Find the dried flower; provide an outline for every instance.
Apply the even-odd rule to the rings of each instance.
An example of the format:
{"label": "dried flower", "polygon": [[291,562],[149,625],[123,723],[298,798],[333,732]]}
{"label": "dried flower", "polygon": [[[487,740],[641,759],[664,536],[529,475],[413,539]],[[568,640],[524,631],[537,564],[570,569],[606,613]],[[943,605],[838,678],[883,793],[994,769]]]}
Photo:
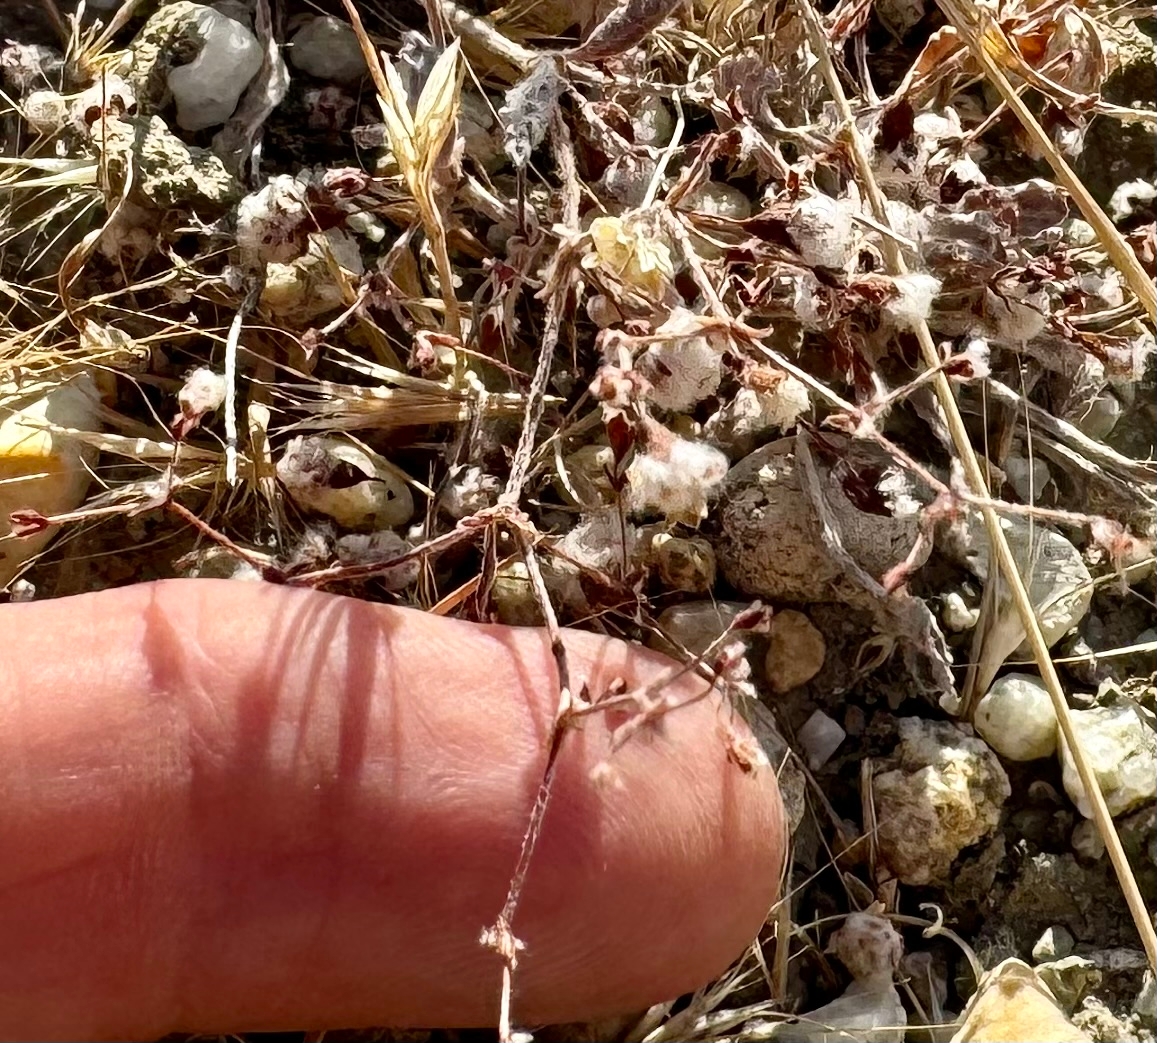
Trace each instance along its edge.
{"label": "dried flower", "polygon": [[585,268],[593,269],[601,265],[607,268],[627,287],[657,301],[663,298],[674,276],[674,271],[668,246],[638,217],[623,219],[612,216],[600,216],[591,223],[590,229],[593,251],[584,256],[582,263]]}

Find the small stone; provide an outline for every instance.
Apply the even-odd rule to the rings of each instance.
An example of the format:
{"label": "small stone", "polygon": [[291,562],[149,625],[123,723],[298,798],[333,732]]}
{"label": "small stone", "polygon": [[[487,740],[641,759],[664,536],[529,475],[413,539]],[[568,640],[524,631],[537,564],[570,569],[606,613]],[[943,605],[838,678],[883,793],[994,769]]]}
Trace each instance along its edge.
{"label": "small stone", "polygon": [[941,604],[941,617],[945,627],[954,632],[960,633],[968,631],[974,628],[979,618],[979,607],[970,607],[959,592],[950,592],[944,598]]}
{"label": "small stone", "polygon": [[[736,221],[741,221],[751,216],[752,204],[747,194],[733,186],[721,182],[705,181],[681,199],[678,205],[678,209]],[[719,231],[712,228],[709,239],[692,231],[691,238],[695,252],[704,260],[716,260],[723,256],[724,251],[714,240],[721,238]]]}
{"label": "small stone", "polygon": [[225,14],[204,6],[195,15],[197,29],[203,40],[200,52],[192,62],[175,67],[169,72],[168,85],[177,106],[177,124],[184,130],[195,131],[222,124],[232,116],[242,94],[261,67],[264,59],[263,49],[251,31]]}
{"label": "small stone", "polygon": [[[847,577],[846,567],[825,545],[822,526],[794,452],[795,439],[784,438],[756,450],[731,468],[725,479],[719,516],[720,532],[717,548],[724,577],[735,587],[748,595],[804,603],[845,600],[862,592],[860,583]],[[919,542],[921,505],[914,482],[873,447],[846,441],[833,442],[846,463],[873,475],[872,494],[886,511],[861,510],[859,496],[845,485],[846,470],[817,463],[817,481],[847,556],[877,581],[907,557]],[[913,564],[922,564],[931,548],[926,546]]]}
{"label": "small stone", "polygon": [[188,145],[172,132],[160,116],[124,118],[120,120],[133,132],[131,147],[135,158],[134,171],[140,193],[155,207],[167,210],[181,205],[209,210],[221,210],[240,198],[244,191],[239,181],[230,174],[221,159],[209,149]]}
{"label": "small stone", "polygon": [[321,80],[344,84],[354,84],[366,74],[367,66],[357,35],[350,24],[339,18],[328,15],[321,15],[311,20],[292,37],[289,49],[289,61],[297,69]]}
{"label": "small stone", "polygon": [[656,536],[652,543],[660,578],[669,589],[702,593],[706,593],[714,588],[716,576],[716,564],[714,550],[706,540],[696,537],[688,538],[674,537],[664,533]]}
{"label": "small stone", "polygon": [[1107,388],[1088,402],[1081,414],[1070,419],[1083,433],[1096,440],[1103,441],[1114,429],[1123,411],[1122,401]]}
{"label": "small stone", "polygon": [[809,768],[814,772],[823,767],[839,747],[846,736],[844,729],[823,711],[816,709],[797,733],[798,741],[806,753]]}
{"label": "small stone", "polygon": [[1057,724],[1052,702],[1047,689],[1037,676],[1013,672],[998,679],[977,706],[973,723],[977,731],[1002,757],[1012,761],[1028,761],[1054,755],[1057,741]]}
{"label": "small stone", "polygon": [[634,144],[659,149],[663,148],[669,143],[674,131],[674,118],[668,102],[656,94],[647,93],[642,96],[637,107],[633,107],[630,113]]}
{"label": "small stone", "polygon": [[1044,1039],[1054,1043],[1092,1043],[1091,1037],[1080,1030],[1069,1021],[1050,992],[1032,968],[1017,959],[1007,959],[985,975],[965,1012],[962,1025],[952,1037],[951,1043],[1036,1043]]}
{"label": "small stone", "polygon": [[490,591],[491,600],[499,622],[512,626],[540,626],[543,622],[542,610],[531,583],[528,567],[523,561],[513,561],[497,570]]}
{"label": "small stone", "polygon": [[[1136,711],[1128,706],[1076,710],[1071,713],[1078,740],[1098,781],[1111,815],[1116,816],[1152,801],[1157,797],[1157,734],[1143,722]],[[1082,815],[1091,819],[1092,811],[1067,744],[1059,743],[1065,790]]]}
{"label": "small stone", "polygon": [[1064,958],[1071,954],[1075,944],[1072,934],[1063,925],[1054,925],[1045,930],[1032,948],[1033,959],[1037,963],[1049,962]]}
{"label": "small stone", "polygon": [[[98,452],[61,433],[46,430],[40,425],[47,423],[62,428],[89,431],[98,430],[99,393],[90,375],[86,373],[65,379],[9,381],[0,384],[0,538],[9,536],[12,513],[29,509],[46,518],[74,510],[83,503]],[[50,526],[19,539],[0,539],[0,590],[14,578],[26,561],[42,551],[58,530]]]}
{"label": "small stone", "polygon": [[[738,614],[749,606],[745,603],[718,601],[693,601],[669,607],[659,615],[658,624],[663,633],[694,655],[701,655],[728,628]],[[668,641],[653,635],[648,638],[649,646],[672,655],[675,651]]]}
{"label": "small stone", "polygon": [[1133,1004],[1133,1010],[1141,1022],[1151,1029],[1157,1026],[1157,980],[1152,969],[1147,968],[1144,972],[1141,988]]}
{"label": "small stone", "polygon": [[1105,854],[1106,846],[1094,820],[1082,818],[1074,827],[1070,839],[1070,843],[1075,853],[1082,858],[1088,861],[1097,861]]}
{"label": "small stone", "polygon": [[880,851],[902,883],[917,885],[946,882],[958,853],[994,831],[1004,803],[1011,793],[1011,785],[998,759],[984,742],[951,723],[906,717],[899,722],[900,746],[893,760],[896,766],[877,775],[874,780]]}
{"label": "small stone", "polygon": [[1077,955],[1070,955],[1060,959],[1042,964],[1036,968],[1038,975],[1064,1009],[1070,1012],[1074,1010],[1088,992],[1101,984],[1102,973],[1091,959]]}
{"label": "small stone", "polygon": [[784,610],[773,614],[768,635],[769,645],[765,662],[765,676],[774,694],[782,694],[806,683],[818,674],[823,665],[826,654],[826,642],[822,634],[804,613],[794,610]]}
{"label": "small stone", "polygon": [[327,516],[346,528],[369,530],[397,527],[406,523],[414,512],[413,500],[408,486],[381,456],[337,435],[312,435],[291,439],[277,465],[277,475],[292,499],[301,507]]}
{"label": "small stone", "polygon": [[1005,459],[1003,466],[1007,479],[1022,503],[1031,504],[1039,501],[1045,488],[1051,480],[1051,472],[1046,462],[1038,456],[1034,456],[1031,460],[1025,456],[1009,454]]}

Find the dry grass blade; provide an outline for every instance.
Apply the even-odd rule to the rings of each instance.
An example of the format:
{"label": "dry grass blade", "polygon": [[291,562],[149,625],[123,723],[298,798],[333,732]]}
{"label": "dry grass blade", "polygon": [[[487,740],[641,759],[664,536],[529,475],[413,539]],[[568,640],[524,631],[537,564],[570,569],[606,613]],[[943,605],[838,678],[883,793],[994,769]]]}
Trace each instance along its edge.
{"label": "dry grass blade", "polygon": [[1094,229],[1109,257],[1124,277],[1129,287],[1143,305],[1151,321],[1157,321],[1157,290],[1136,256],[1114,225],[1055,147],[1046,133],[1001,69],[994,55],[1009,56],[1007,60],[1014,64],[1011,54],[1011,46],[1000,29],[981,6],[966,7],[957,0],[937,0],[938,5],[963,38],[990,83],[994,86],[1051,166],[1058,180],[1071,195],[1085,218]]}
{"label": "dry grass blade", "polygon": [[461,340],[460,308],[454,290],[454,278],[448,251],[445,224],[435,198],[434,171],[456,123],[464,72],[460,58],[460,45],[456,38],[442,53],[428,77],[412,114],[403,82],[392,62],[375,51],[352,0],[343,0],[379,95],[379,103],[391,148],[411,194],[417,204],[424,230],[431,246],[445,310],[444,319],[446,332]]}
{"label": "dry grass blade", "polygon": [[[1105,844],[1144,947],[1150,967],[1157,970],[1157,934],[1105,802],[1098,780],[1079,742],[1062,686],[1011,548],[1001,526],[997,511],[990,504],[980,507],[993,554],[1011,594],[1054,709],[1062,735],[1071,752],[1083,786],[1091,804],[1098,831]],[[876,180],[851,105],[842,87],[819,15],[808,0],[796,0],[828,89],[841,115],[857,174],[878,223],[890,227],[885,198]],[[989,493],[981,465],[972,446],[948,378],[940,371],[934,380],[934,388],[972,493],[987,500]],[[941,364],[928,323],[922,319],[914,327],[926,368],[935,369]],[[896,243],[886,236],[882,241],[887,264],[892,274],[903,275],[909,270]],[[1142,290],[1135,291],[1142,300],[1153,300],[1153,287],[1145,278]],[[1094,208],[1113,238],[1118,234],[1094,202]],[[1130,250],[1121,243],[1133,264],[1137,263]],[[986,68],[995,67],[985,54]],[[1093,202],[1081,185],[1085,200]],[[1070,178],[1080,185],[1066,166]],[[942,5],[955,0],[938,0]],[[1090,216],[1090,223],[1100,230]]]}

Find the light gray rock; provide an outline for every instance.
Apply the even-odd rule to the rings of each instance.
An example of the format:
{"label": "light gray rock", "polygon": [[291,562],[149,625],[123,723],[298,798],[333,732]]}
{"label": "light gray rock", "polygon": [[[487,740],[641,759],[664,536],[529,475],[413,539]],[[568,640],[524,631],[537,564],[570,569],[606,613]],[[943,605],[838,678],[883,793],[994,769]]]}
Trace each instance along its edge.
{"label": "light gray rock", "polygon": [[297,69],[319,79],[340,84],[354,84],[366,74],[367,67],[360,43],[351,25],[342,19],[328,15],[321,15],[311,20],[292,37],[289,50],[289,62]]}
{"label": "light gray rock", "polygon": [[[1111,814],[1116,816],[1153,801],[1157,795],[1157,734],[1141,720],[1136,710],[1127,705],[1071,711],[1078,740],[1095,774]],[[1075,762],[1065,743],[1060,742],[1060,753],[1065,791],[1083,816],[1092,818],[1092,808],[1076,769]]]}
{"label": "light gray rock", "polygon": [[999,678],[977,705],[973,724],[977,731],[997,753],[1011,761],[1027,761],[1051,756],[1057,748],[1057,724],[1052,702],[1047,689],[1038,676],[1021,673],[1010,673]]}

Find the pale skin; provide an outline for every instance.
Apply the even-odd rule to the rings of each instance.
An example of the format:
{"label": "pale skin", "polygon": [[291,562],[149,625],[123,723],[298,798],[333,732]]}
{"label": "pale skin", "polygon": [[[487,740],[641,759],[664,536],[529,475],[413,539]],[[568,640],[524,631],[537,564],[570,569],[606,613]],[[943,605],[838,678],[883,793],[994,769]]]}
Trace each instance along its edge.
{"label": "pale skin", "polygon": [[[496,1024],[501,963],[478,939],[501,909],[542,772],[558,694],[555,662],[543,631],[482,626],[259,582],[195,580],[147,584],[78,597],[0,608],[0,1039],[154,1039],[170,1031],[223,1032],[393,1026],[460,1027]],[[593,714],[565,738],[549,807],[513,929],[526,946],[515,978],[514,1019],[526,1026],[628,1013],[703,985],[744,951],[776,898],[785,842],[783,813],[772,769],[743,770],[728,757],[729,730],[743,727],[713,692],[609,752],[609,730],[623,719]],[[598,694],[619,679],[634,687],[671,664],[660,656],[594,635],[568,631],[565,646],[574,680]],[[671,692],[696,695],[708,682],[688,675]],[[604,761],[611,767],[596,784],[591,770]]]}

